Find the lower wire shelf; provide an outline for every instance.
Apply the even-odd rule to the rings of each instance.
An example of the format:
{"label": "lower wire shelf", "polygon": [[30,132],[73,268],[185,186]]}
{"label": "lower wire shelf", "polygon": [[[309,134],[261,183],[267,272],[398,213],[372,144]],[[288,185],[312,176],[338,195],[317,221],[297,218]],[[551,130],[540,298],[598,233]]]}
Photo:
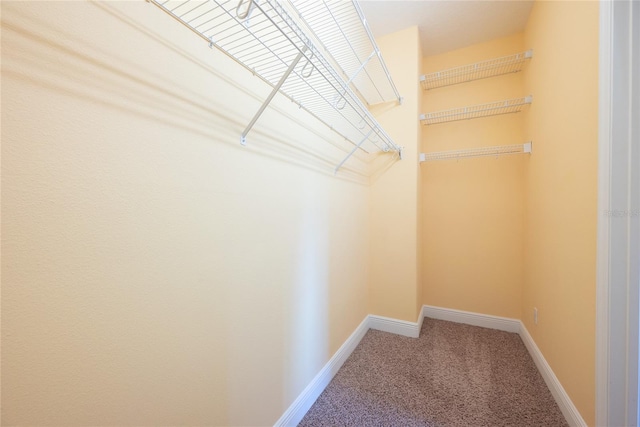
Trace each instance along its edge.
{"label": "lower wire shelf", "polygon": [[445,151],[426,153],[420,153],[420,163],[429,161],[444,160],[455,160],[468,158],[489,157],[494,157],[506,155],[521,154],[528,154],[532,153],[532,143],[531,141],[521,144],[477,148]]}

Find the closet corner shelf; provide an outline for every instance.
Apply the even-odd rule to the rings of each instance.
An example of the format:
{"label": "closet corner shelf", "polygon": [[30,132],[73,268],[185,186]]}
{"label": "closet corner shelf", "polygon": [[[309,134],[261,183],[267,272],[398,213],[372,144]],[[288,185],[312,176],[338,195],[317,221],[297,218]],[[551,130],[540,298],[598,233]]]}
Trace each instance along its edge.
{"label": "closet corner shelf", "polygon": [[[340,25],[341,20],[348,22],[350,31],[369,38],[365,45],[375,53],[358,64],[353,63],[362,59],[356,52],[342,70],[343,75],[352,69],[352,78],[347,82],[341,77],[335,67],[325,56],[329,42],[313,41],[309,34],[319,39],[324,34],[319,26],[320,22],[304,22],[303,14],[308,1],[309,7],[318,4],[310,0],[294,1],[300,20],[295,20],[279,0],[148,0],[153,4],[184,25],[211,45],[217,48],[272,87],[272,91],[242,133],[240,141],[245,146],[247,134],[278,91],[354,145],[353,149],[337,167],[336,172],[358,149],[368,153],[372,151],[395,152],[400,153],[401,149],[380,126],[354,90],[362,96],[366,89],[356,89],[363,72],[374,63],[368,60],[377,55],[376,69],[367,73],[367,89],[372,87],[371,79],[375,70],[380,71],[374,76],[388,78],[386,95],[395,97],[397,93],[376,46],[369,33],[355,1],[335,12],[327,8],[329,14],[334,12],[335,25]],[[344,45],[330,58],[335,62],[343,58]],[[351,26],[363,27],[356,31]]]}
{"label": "closet corner shelf", "polygon": [[455,121],[472,119],[505,114],[516,113],[522,110],[525,105],[532,103],[532,95],[521,98],[517,98],[464,107],[457,108],[428,113],[420,115],[420,120],[423,125],[432,125]]}
{"label": "closet corner shelf", "polygon": [[527,50],[527,51],[474,63],[456,67],[420,76],[420,82],[423,89],[428,90],[467,82],[501,75],[520,71],[523,69],[525,62],[533,56],[533,50]]}
{"label": "closet corner shelf", "polygon": [[532,154],[532,142],[530,141],[523,144],[477,148],[426,153],[420,153],[419,161],[421,163],[429,161],[446,160],[455,160],[468,158],[489,157],[496,157],[505,155],[522,154]]}

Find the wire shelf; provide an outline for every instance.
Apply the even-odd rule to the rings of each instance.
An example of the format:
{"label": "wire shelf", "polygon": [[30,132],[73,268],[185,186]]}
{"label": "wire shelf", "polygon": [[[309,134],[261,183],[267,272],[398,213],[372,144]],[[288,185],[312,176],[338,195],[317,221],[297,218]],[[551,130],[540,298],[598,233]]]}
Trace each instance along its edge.
{"label": "wire shelf", "polygon": [[525,105],[532,103],[532,95],[527,97],[511,99],[483,104],[428,113],[420,115],[420,120],[423,124],[428,125],[438,124],[455,121],[472,119],[485,117],[504,114],[516,113],[522,110]]}
{"label": "wire shelf", "polygon": [[368,153],[372,151],[401,152],[401,147],[396,145],[321,52],[277,0],[254,1],[250,0],[149,0],[154,4],[267,83],[275,89],[242,135],[242,143],[247,143],[244,138],[277,90],[356,146],[347,158],[358,149]]}
{"label": "wire shelf", "polygon": [[309,30],[311,35],[317,40],[318,44],[341,72],[343,77],[366,104],[371,105],[394,100],[400,102],[401,98],[384,62],[378,47],[359,6],[356,1],[334,0],[289,0],[296,14],[300,17]]}
{"label": "wire shelf", "polygon": [[465,65],[427,74],[420,76],[420,82],[423,89],[428,90],[467,82],[501,75],[520,71],[523,69],[525,62],[533,56],[533,49],[523,52],[470,64]]}
{"label": "wire shelf", "polygon": [[468,158],[489,157],[494,157],[506,155],[521,154],[530,154],[532,151],[532,142],[528,142],[524,144],[488,147],[445,151],[420,154],[420,162],[444,160],[455,160]]}

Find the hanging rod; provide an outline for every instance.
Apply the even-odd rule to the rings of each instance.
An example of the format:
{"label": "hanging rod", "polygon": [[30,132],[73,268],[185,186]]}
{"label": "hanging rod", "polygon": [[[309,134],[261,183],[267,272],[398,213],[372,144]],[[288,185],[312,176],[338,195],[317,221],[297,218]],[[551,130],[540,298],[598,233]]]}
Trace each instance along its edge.
{"label": "hanging rod", "polygon": [[467,82],[501,75],[521,71],[524,67],[525,62],[533,56],[533,49],[523,52],[451,68],[436,72],[427,74],[420,76],[420,82],[423,89],[428,90]]}
{"label": "hanging rod", "polygon": [[[148,0],[211,44],[268,84],[274,89],[267,101],[278,91],[364,152],[378,151],[399,153],[401,149],[380,126],[372,115],[311,40],[277,0],[164,0]],[[246,143],[246,135],[269,103],[265,101],[242,134],[241,142]]]}
{"label": "hanging rod", "polygon": [[299,16],[327,55],[341,72],[344,78],[368,106],[384,102],[395,101],[401,102],[401,98],[388,70],[358,2],[354,0],[289,0],[295,15]]}
{"label": "hanging rod", "polygon": [[445,160],[455,160],[467,158],[489,157],[487,156],[495,157],[505,155],[521,154],[532,153],[532,143],[530,140],[529,142],[522,144],[488,147],[459,150],[455,150],[426,153],[420,153],[419,159],[420,163],[428,161]]}
{"label": "hanging rod", "polygon": [[420,115],[420,120],[423,124],[428,125],[439,124],[448,122],[478,118],[504,114],[516,113],[522,110],[523,106],[532,103],[532,95],[527,97],[511,99],[476,105],[428,113]]}

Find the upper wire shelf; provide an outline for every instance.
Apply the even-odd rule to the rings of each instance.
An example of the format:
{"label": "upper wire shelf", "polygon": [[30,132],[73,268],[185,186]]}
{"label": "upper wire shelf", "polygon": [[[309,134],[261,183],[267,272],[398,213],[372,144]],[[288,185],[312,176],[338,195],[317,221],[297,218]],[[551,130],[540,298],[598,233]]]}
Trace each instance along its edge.
{"label": "upper wire shelf", "polygon": [[420,76],[420,82],[424,90],[428,90],[442,87],[496,76],[519,71],[523,69],[525,62],[533,56],[533,49],[527,51],[456,67]]}
{"label": "upper wire shelf", "polygon": [[522,144],[475,148],[459,150],[454,150],[426,153],[420,153],[420,162],[443,160],[455,160],[467,158],[490,157],[496,157],[505,155],[522,154],[530,154],[532,151],[532,141]]}
{"label": "upper wire shelf", "polygon": [[527,97],[511,99],[476,105],[428,113],[420,115],[420,120],[423,124],[428,125],[438,124],[461,120],[472,119],[496,115],[515,113],[521,111],[524,105],[532,103],[532,95]]}
{"label": "upper wire shelf", "polygon": [[343,77],[367,105],[374,105],[380,103],[394,101],[401,102],[401,98],[387,68],[361,9],[357,2],[353,0],[289,0],[295,14],[299,16],[310,32],[336,67],[341,71]]}
{"label": "upper wire shelf", "polygon": [[336,171],[358,149],[368,153],[372,151],[397,152],[401,155],[401,149],[381,127],[359,98],[349,87],[312,41],[277,0],[160,0],[149,0],[154,4],[254,74],[274,88],[272,92],[242,134],[241,141],[245,145],[247,134],[273,97],[278,91],[349,141],[354,144],[354,150],[337,166]]}

